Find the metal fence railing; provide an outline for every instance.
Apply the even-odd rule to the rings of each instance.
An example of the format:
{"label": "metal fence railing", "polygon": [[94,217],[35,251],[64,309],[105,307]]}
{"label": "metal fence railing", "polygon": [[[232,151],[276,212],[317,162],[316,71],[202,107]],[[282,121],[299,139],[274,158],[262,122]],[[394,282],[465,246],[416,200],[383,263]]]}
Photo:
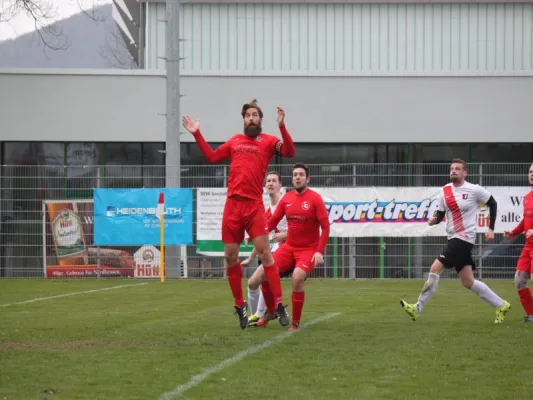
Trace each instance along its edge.
{"label": "metal fence railing", "polygon": [[[42,277],[45,263],[57,262],[54,246],[50,240],[49,211],[42,203],[53,201],[64,201],[72,203],[74,199],[91,200],[94,188],[146,188],[165,187],[167,181],[172,178],[164,166],[27,166],[5,165],[0,168],[0,277]],[[422,278],[446,241],[445,237],[358,237],[354,238],[330,238],[326,252],[325,264],[313,270],[313,277],[364,278]],[[311,187],[428,186],[442,186],[448,182],[449,164],[336,164],[332,165],[310,165]],[[494,244],[485,243],[483,235],[479,235],[474,253],[479,266],[477,272],[484,278],[498,278],[511,279],[514,273],[516,260],[523,243],[523,237],[505,241],[499,233]],[[181,270],[176,274],[182,276],[185,267],[189,278],[214,278],[226,276],[222,257],[211,257],[196,253],[195,245],[181,247],[179,268],[176,251],[168,250],[166,260],[169,270]],[[485,164],[470,164],[468,181],[486,186],[526,186],[529,164]],[[87,225],[85,262],[110,265],[119,268],[132,268],[120,255],[127,254],[127,249],[99,249],[92,244],[92,209],[76,205],[81,221]],[[180,169],[181,186],[191,188],[222,187],[226,185],[229,167],[224,165],[198,166],[182,165]],[[291,165],[273,165],[269,167],[281,173],[284,187],[290,186]]]}

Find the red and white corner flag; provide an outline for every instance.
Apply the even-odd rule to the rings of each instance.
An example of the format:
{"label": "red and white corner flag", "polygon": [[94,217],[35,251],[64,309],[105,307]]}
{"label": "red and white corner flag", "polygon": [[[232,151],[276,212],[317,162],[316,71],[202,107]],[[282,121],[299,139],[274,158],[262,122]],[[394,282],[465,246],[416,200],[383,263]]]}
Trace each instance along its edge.
{"label": "red and white corner flag", "polygon": [[156,212],[156,216],[159,220],[163,214],[164,216],[164,193],[160,193],[158,202],[158,206]]}

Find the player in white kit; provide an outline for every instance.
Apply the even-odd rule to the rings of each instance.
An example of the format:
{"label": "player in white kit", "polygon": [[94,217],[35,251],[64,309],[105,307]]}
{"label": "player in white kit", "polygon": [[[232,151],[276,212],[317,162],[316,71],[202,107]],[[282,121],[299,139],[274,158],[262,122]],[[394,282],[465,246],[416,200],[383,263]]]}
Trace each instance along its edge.
{"label": "player in white kit", "polygon": [[[266,307],[262,292],[260,288],[263,267],[260,265],[248,280],[248,303],[250,307],[251,314],[248,320],[248,325],[256,325],[259,320],[266,312]],[[276,171],[269,171],[266,176],[265,188],[270,197],[270,206],[265,210],[267,222],[272,216],[281,197],[281,177]],[[276,231],[272,234],[270,239],[274,242],[271,249],[272,254],[286,240],[288,227],[287,219],[284,216],[277,227]],[[249,257],[241,263],[242,267],[248,266],[256,256],[256,252],[254,248]]]}
{"label": "player in white kit", "polygon": [[438,211],[428,221],[430,226],[440,223],[446,215],[446,229],[448,241],[447,245],[431,266],[428,277],[419,296],[416,304],[410,304],[401,299],[400,305],[414,321],[418,319],[425,306],[437,289],[440,275],[446,268],[455,268],[464,286],[472,291],[489,304],[496,308],[496,316],[495,323],[502,323],[506,314],[511,307],[509,303],[501,298],[484,283],[474,278],[473,272],[475,265],[471,253],[476,241],[478,204],[486,204],[489,208],[490,222],[485,237],[488,242],[494,240],[494,231],[497,209],[497,203],[490,193],[482,187],[465,181],[467,174],[465,161],[459,159],[454,159],[451,164],[450,173],[451,182],[442,188],[439,198]]}

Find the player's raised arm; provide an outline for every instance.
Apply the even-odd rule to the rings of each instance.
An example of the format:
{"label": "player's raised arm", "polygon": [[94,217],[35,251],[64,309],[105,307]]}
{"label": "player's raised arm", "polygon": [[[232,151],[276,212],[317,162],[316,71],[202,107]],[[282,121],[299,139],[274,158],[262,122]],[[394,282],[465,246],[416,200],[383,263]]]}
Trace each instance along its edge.
{"label": "player's raised arm", "polygon": [[277,205],[274,213],[268,222],[268,232],[275,230],[281,220],[285,215],[285,199],[286,198],[282,197]]}
{"label": "player's raised arm", "polygon": [[282,140],[277,142],[276,147],[276,151],[284,157],[291,158],[295,155],[295,146],[291,136],[286,128],[284,120],[285,116],[285,111],[281,107],[277,107],[277,120],[281,135],[282,135]]}
{"label": "player's raised arm", "polygon": [[184,116],[182,119],[182,124],[185,129],[193,135],[196,141],[201,152],[205,158],[209,163],[215,163],[223,161],[229,159],[231,155],[229,146],[227,142],[218,147],[217,149],[213,150],[210,146],[205,140],[203,136],[200,131],[199,122],[193,120],[188,116]]}

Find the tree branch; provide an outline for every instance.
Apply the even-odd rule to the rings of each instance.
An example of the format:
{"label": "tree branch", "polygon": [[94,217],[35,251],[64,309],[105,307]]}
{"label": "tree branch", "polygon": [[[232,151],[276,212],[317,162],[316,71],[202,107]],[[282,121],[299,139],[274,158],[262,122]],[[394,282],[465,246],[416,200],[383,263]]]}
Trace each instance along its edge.
{"label": "tree branch", "polygon": [[[44,46],[43,51],[46,58],[50,58],[46,55],[46,50],[56,51],[69,49],[71,43],[70,38],[64,32],[55,19],[58,15],[53,0],[10,0],[6,5],[6,1],[2,1],[2,8],[0,8],[0,22],[7,22],[22,12],[33,19],[36,33],[38,34]],[[76,0],[77,5],[83,14],[92,20],[98,22],[105,21],[105,15],[99,15],[92,6],[90,12],[86,11],[81,4],[83,0]],[[93,6],[95,1],[91,0]]]}

